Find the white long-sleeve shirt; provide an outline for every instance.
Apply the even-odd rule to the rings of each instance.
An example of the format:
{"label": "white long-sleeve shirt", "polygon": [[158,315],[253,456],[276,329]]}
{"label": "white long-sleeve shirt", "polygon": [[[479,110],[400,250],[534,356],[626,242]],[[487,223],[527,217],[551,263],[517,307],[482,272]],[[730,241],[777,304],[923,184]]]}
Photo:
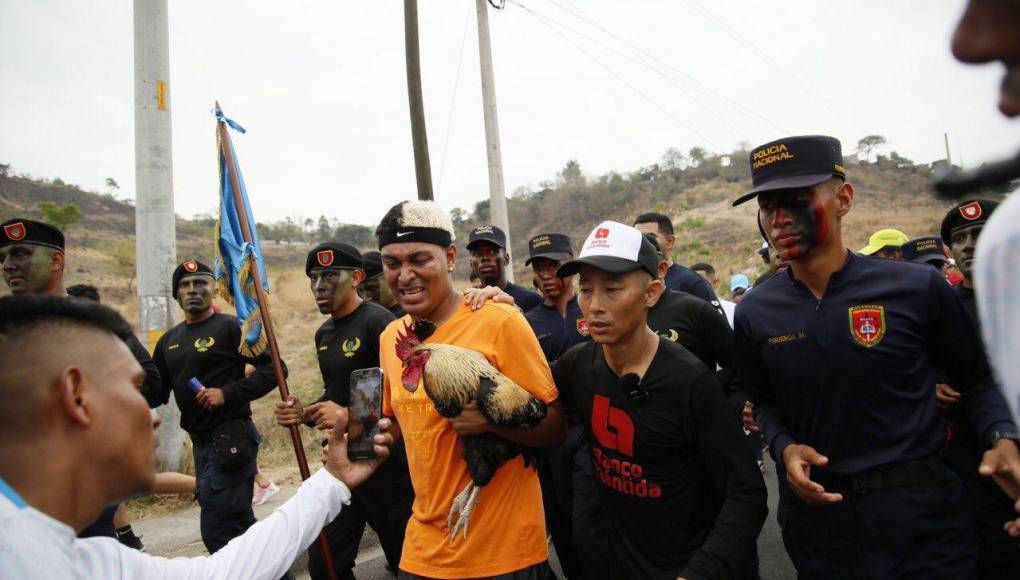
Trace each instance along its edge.
{"label": "white long-sleeve shirt", "polygon": [[18,507],[15,499],[0,494],[0,579],[29,579],[50,580],[58,578],[88,579],[188,580],[213,579],[278,579],[288,570],[299,553],[310,545],[324,525],[334,519],[351,498],[350,489],[323,468],[302,484],[296,494],[265,519],[254,525],[215,554],[205,557],[167,559],[146,554],[124,546],[112,538],[78,539],[72,528],[28,506]]}
{"label": "white long-sleeve shirt", "polygon": [[998,383],[1012,411],[1015,420],[1020,421],[1020,190],[1014,192],[999,206],[983,228],[977,247],[975,265],[975,291],[981,323],[981,329],[987,353]]}

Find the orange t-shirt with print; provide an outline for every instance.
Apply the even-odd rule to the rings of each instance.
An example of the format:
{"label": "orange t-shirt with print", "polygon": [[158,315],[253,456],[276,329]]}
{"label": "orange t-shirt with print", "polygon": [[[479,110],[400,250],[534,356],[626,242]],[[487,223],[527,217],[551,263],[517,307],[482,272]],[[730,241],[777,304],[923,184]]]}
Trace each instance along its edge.
{"label": "orange t-shirt with print", "polygon": [[[423,387],[411,393],[401,385],[402,364],[395,351],[397,332],[412,320],[407,316],[389,324],[380,338],[380,364],[384,371],[384,415],[395,418],[399,424],[405,444],[415,497],[399,567],[409,573],[432,578],[473,578],[500,575],[531,566],[549,559],[540,485],[534,467],[525,467],[520,456],[503,465],[479,494],[466,539],[460,534],[451,544],[446,520],[453,500],[471,481],[459,439],[448,420],[437,413]],[[474,313],[464,304],[445,322],[438,327],[427,343],[456,345],[480,352],[500,371],[543,402],[550,403],[558,397],[545,357],[528,323],[515,307],[490,302]]]}

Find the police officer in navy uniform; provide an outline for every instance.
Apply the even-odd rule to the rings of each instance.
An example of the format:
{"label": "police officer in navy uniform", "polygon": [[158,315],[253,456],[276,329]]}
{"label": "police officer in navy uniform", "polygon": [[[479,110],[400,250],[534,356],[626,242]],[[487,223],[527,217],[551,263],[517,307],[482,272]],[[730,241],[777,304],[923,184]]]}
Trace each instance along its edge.
{"label": "police officer in navy uniform", "polygon": [[664,276],[664,280],[667,288],[674,291],[685,292],[698,297],[718,307],[718,300],[714,291],[707,281],[694,271],[680,264],[673,261],[671,255],[676,239],[672,222],[667,215],[654,212],[649,212],[640,215],[635,219],[634,227],[644,234],[651,234],[656,238],[659,249],[667,263],[667,270]]}
{"label": "police officer in navy uniform", "polygon": [[[947,464],[961,477],[970,499],[977,539],[979,576],[984,580],[1007,578],[1020,578],[1020,549],[1015,538],[1010,538],[1002,527],[1003,522],[1016,517],[1012,500],[993,482],[976,473],[981,458],[982,444],[976,436],[971,422],[960,407],[960,393],[949,385],[939,385],[938,398],[951,425],[951,436],[942,453]],[[998,204],[989,200],[968,200],[950,209],[942,221],[939,240],[949,247],[964,279],[954,289],[974,323],[980,327],[974,293],[973,273],[975,262],[975,250],[981,231]]]}
{"label": "police officer in navy uniform", "polygon": [[936,236],[925,236],[910,240],[901,247],[901,252],[902,260],[922,264],[927,264],[933,267],[941,273],[944,273],[948,258],[945,246],[940,238]]}
{"label": "police officer in navy uniform", "polygon": [[506,268],[510,266],[510,258],[506,246],[506,234],[499,228],[492,225],[483,225],[475,228],[470,232],[467,246],[470,256],[469,262],[471,270],[479,275],[482,286],[495,286],[513,297],[516,305],[525,313],[543,302],[542,297],[536,293],[507,281]]}
{"label": "police officer in navy uniform", "polygon": [[[238,352],[243,339],[237,317],[214,311],[215,279],[212,271],[206,264],[189,259],[177,266],[172,275],[172,293],[184,312],[185,320],[165,333],[157,343],[153,356],[161,376],[160,389],[144,393],[151,407],[166,404],[172,392],[181,412],[180,425],[191,436],[196,474],[196,497],[200,506],[200,529],[203,542],[210,553],[214,553],[255,523],[252,500],[257,455],[260,437],[251,419],[250,402],[264,396],[276,387],[271,358],[266,351],[253,358]],[[245,376],[245,364],[252,364],[256,369],[249,377]],[[198,389],[189,382],[193,377],[199,381]]]}
{"label": "police officer in navy uniform", "polygon": [[[605,527],[591,522],[602,517],[590,463],[589,449],[583,440],[583,429],[576,420],[576,414],[567,409],[568,431],[566,440],[559,446],[537,450],[537,465],[542,488],[547,525],[564,574],[570,580],[596,578],[605,571],[605,551],[597,548],[596,542],[605,542],[599,534]],[[560,277],[556,274],[559,266],[573,258],[572,242],[568,236],[558,233],[536,235],[529,242],[529,257],[524,264],[532,267],[543,302],[524,313],[535,334],[550,365],[572,346],[590,340],[586,323],[579,308],[574,287],[574,276]]]}
{"label": "police officer in navy uniform", "polygon": [[936,363],[965,396],[960,406],[971,420],[985,451],[983,460],[1006,485],[1020,483],[1020,454],[1015,427],[1003,398],[991,380],[976,329],[953,290],[932,267],[856,256],[844,247],[840,225],[853,204],[854,188],[846,180],[839,141],[831,137],[807,136],[780,139],[753,149],[750,155],[753,189],[734,202],[734,206],[757,197],[759,223],[790,269],[747,294],[735,312],[737,358],[749,382],[757,421],[787,482],[782,482],[778,517],[786,547],[801,578],[974,578],[976,570],[974,535],[963,486],[937,455],[945,439],[942,424],[936,416],[935,371]]}
{"label": "police officer in navy uniform", "polygon": [[[366,275],[363,269],[364,259],[355,247],[342,242],[325,242],[315,247],[307,254],[305,267],[314,300],[321,314],[330,316],[316,332],[314,339],[318,362],[324,385],[323,393],[315,402],[305,406],[295,398],[276,404],[276,422],[285,427],[302,423],[321,430],[332,429],[339,407],[349,407],[351,402],[351,372],[379,366],[379,336],[395,316],[378,303],[362,300],[357,291]],[[351,504],[323,529],[327,538],[338,578],[353,578],[353,569],[366,523],[377,532],[390,571],[398,570],[407,521],[410,517],[413,494],[402,440],[393,447],[394,454],[360,487],[352,493]],[[328,578],[322,552],[315,544],[309,550],[309,571],[313,579]]]}

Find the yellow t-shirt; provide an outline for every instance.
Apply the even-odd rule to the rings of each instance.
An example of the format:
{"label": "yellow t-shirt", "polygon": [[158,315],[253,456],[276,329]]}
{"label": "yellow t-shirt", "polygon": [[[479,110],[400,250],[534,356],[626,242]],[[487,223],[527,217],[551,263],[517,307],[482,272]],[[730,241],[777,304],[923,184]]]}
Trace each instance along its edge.
{"label": "yellow t-shirt", "polygon": [[[421,386],[412,394],[400,384],[402,365],[395,351],[396,334],[411,318],[406,316],[389,324],[380,338],[380,363],[384,371],[384,415],[397,418],[404,438],[415,499],[406,532],[400,568],[410,573],[431,578],[473,578],[500,575],[548,560],[547,543],[541,492],[536,471],[517,457],[501,467],[488,485],[483,488],[471,518],[467,540],[460,534],[451,545],[446,521],[453,498],[468,485],[470,477],[458,437],[447,419],[439,415]],[[558,397],[545,357],[529,325],[516,308],[489,302],[476,312],[464,304],[425,342],[433,344],[451,344],[479,351],[500,371],[543,402],[550,403]]]}

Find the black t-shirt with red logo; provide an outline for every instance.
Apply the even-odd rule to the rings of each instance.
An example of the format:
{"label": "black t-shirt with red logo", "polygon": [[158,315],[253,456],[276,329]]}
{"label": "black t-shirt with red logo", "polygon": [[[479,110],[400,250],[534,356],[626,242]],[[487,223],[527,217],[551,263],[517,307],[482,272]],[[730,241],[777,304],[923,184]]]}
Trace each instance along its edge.
{"label": "black t-shirt with red logo", "polygon": [[657,353],[639,385],[648,398],[640,402],[632,400],[606,362],[600,345],[589,343],[576,346],[562,356],[552,370],[565,405],[576,406],[590,444],[593,464],[609,526],[612,578],[656,579],[663,578],[739,578],[766,516],[766,488],[760,472],[713,373],[685,348],[660,337]]}

